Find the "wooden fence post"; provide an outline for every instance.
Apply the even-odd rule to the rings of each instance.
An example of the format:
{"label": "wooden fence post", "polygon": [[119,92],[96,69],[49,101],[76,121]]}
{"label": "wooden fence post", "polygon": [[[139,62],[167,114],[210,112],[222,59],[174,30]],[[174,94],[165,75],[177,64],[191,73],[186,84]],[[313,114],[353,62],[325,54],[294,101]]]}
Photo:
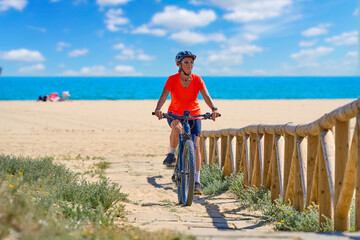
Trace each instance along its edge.
{"label": "wooden fence post", "polygon": [[254,146],[254,157],[253,162],[254,160],[253,167],[252,177],[251,184],[254,186],[258,188],[260,188],[261,184],[261,169],[259,152],[258,145],[259,147],[258,141],[259,139],[256,135],[255,137],[256,141],[255,142],[256,146]]}
{"label": "wooden fence post", "polygon": [[265,133],[264,148],[264,171],[266,175],[265,174],[264,181],[266,182],[262,183],[268,187],[266,188],[270,189],[271,185],[272,167],[272,160],[274,140],[274,135],[272,134]]}
{"label": "wooden fence post", "polygon": [[284,141],[282,136],[277,134],[275,136],[275,142],[274,146],[275,148],[274,150],[276,158],[274,160],[272,166],[272,175],[271,194],[271,199],[273,203],[279,196],[283,197],[283,177],[284,157]]}
{"label": "wooden fence post", "polygon": [[349,131],[350,133],[349,121],[343,122],[336,119],[335,128],[335,170],[336,168],[335,177],[335,200],[334,205],[335,209],[334,214],[334,231],[348,231],[350,228],[350,222],[349,213],[344,216],[339,216],[339,211],[336,211],[336,207],[340,198],[341,189],[343,186],[343,181],[347,164],[349,153]]}
{"label": "wooden fence post", "polygon": [[200,145],[201,159],[202,163],[209,164],[207,153],[206,142],[207,137],[201,136],[200,139]]}
{"label": "wooden fence post", "polygon": [[295,209],[299,211],[303,211],[304,209],[305,204],[306,194],[307,162],[307,142],[306,138],[302,137],[297,137],[296,146],[297,144],[296,151],[296,156],[294,163],[295,163],[294,186],[294,205]]}
{"label": "wooden fence post", "polygon": [[319,136],[313,136],[309,133],[307,137],[308,138],[307,147],[308,151],[307,152],[307,185],[306,206],[308,206],[312,204],[313,201],[316,205],[317,204],[318,194],[317,196],[318,177],[317,179],[318,174],[317,167],[318,166],[317,162],[319,140]]}
{"label": "wooden fence post", "polygon": [[250,136],[250,174],[249,176],[250,186],[254,186],[253,177],[255,167],[255,163],[257,148],[257,137],[255,133],[251,133]]}
{"label": "wooden fence post", "polygon": [[215,144],[214,145],[215,137],[210,136],[209,139],[209,164],[214,164],[214,160],[213,162],[214,158],[213,155],[214,151],[213,151]]}
{"label": "wooden fence post", "polygon": [[[295,144],[295,137],[291,135],[286,133],[285,136],[285,146],[284,165],[284,180],[283,187],[286,193],[286,191],[288,186],[289,181],[290,173],[292,162]],[[284,202],[288,200],[283,198]],[[285,192],[284,196],[286,196],[286,194]]]}
{"label": "wooden fence post", "polygon": [[228,138],[226,135],[222,134],[221,135],[221,156],[219,160],[220,160],[219,167],[220,165],[220,169],[224,167],[226,158],[226,152],[227,148]]}
{"label": "wooden fence post", "polygon": [[234,156],[232,143],[233,139],[233,136],[229,135],[227,137],[227,146],[225,160],[223,172],[223,176],[229,176],[233,174],[234,174]]}
{"label": "wooden fence post", "polygon": [[[356,135],[358,131],[358,125],[356,125],[353,135],[347,161],[344,161],[345,166],[345,170],[341,188],[337,202],[336,206],[335,204],[334,222],[342,222],[341,218],[342,219],[349,219],[349,212],[351,205],[355,186],[356,170]],[[340,227],[335,228],[336,231],[341,231],[340,229],[346,226],[349,228],[349,225],[340,225],[339,223]],[[345,229],[344,231],[349,229]],[[336,172],[335,175],[336,177]],[[349,224],[349,220],[348,223]]]}
{"label": "wooden fence post", "polygon": [[250,151],[250,137],[251,136],[247,135],[245,137],[244,147],[245,145],[245,161],[243,161],[244,163],[244,186],[250,186]]}
{"label": "wooden fence post", "polygon": [[334,139],[331,130],[326,129],[321,132],[321,143],[319,146],[320,149],[319,154],[319,183],[318,187],[319,195],[319,222],[322,223],[326,222],[326,220],[323,216],[327,217],[333,220],[333,214],[334,192],[334,187],[333,189],[334,181],[334,165],[335,159],[334,155],[335,151],[334,146]]}
{"label": "wooden fence post", "polygon": [[265,173],[264,166],[264,136],[263,134],[259,134],[258,139],[258,158],[260,166],[260,182],[259,186],[264,185],[265,180],[263,179],[266,179],[267,173]]}
{"label": "wooden fence post", "polygon": [[242,171],[241,166],[242,166],[242,162],[243,158],[242,158],[244,146],[244,138],[241,136],[236,136],[236,147],[235,168],[235,172],[236,174]]}
{"label": "wooden fence post", "polygon": [[211,164],[216,164],[220,167],[219,155],[218,144],[218,140],[219,138],[215,136],[215,137],[212,138],[214,139],[210,139],[210,145],[213,145],[212,149],[210,150],[211,154],[211,158],[209,160]]}

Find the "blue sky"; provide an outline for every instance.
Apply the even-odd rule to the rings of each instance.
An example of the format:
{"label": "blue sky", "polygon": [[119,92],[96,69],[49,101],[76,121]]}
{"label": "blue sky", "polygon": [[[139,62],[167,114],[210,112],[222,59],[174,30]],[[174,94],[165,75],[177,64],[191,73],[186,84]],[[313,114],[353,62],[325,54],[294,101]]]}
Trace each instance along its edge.
{"label": "blue sky", "polygon": [[203,76],[350,76],[359,75],[358,34],[358,1],[354,0],[185,0],[181,1],[167,0],[0,0],[0,65],[3,69],[3,76],[168,76],[177,72],[174,57],[180,50],[190,50],[198,56],[195,63],[193,72]]}

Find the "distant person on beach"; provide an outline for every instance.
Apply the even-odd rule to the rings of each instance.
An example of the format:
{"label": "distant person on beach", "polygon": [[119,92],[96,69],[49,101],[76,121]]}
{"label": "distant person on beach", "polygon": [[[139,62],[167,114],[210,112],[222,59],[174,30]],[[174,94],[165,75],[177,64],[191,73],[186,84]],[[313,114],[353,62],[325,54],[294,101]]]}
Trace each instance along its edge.
{"label": "distant person on beach", "polygon": [[38,100],[36,101],[47,101],[47,96],[41,97],[43,96],[39,96]]}
{"label": "distant person on beach", "polygon": [[[201,77],[192,73],[194,62],[197,56],[188,51],[181,51],[176,55],[175,60],[176,64],[179,68],[178,73],[169,77],[165,85],[162,93],[157,103],[155,110],[155,114],[160,120],[162,117],[162,113],[161,108],[165,102],[170,92],[171,94],[171,102],[167,112],[173,112],[173,114],[182,115],[185,110],[189,110],[191,116],[202,114],[201,113],[198,100],[199,91],[201,94],[205,102],[210,108],[212,111],[212,119],[215,120],[219,115],[218,109],[213,102],[207,90],[204,82]],[[191,129],[191,134],[195,134],[196,154],[196,162],[195,185],[194,194],[201,194],[200,175],[201,162],[200,145],[201,121],[200,119],[193,119],[189,121]],[[168,123],[171,128],[170,141],[170,150],[163,162],[164,165],[169,166],[173,166],[176,161],[175,154],[175,150],[179,142],[178,136],[182,131],[182,126],[179,120],[168,120]]]}

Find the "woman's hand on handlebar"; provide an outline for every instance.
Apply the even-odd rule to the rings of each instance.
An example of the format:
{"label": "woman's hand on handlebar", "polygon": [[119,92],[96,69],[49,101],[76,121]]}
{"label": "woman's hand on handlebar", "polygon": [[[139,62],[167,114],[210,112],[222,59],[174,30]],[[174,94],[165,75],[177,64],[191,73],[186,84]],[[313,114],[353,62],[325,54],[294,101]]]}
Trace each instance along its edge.
{"label": "woman's hand on handlebar", "polygon": [[155,110],[155,114],[158,118],[160,121],[163,117],[163,114],[161,110]]}
{"label": "woman's hand on handlebar", "polygon": [[214,122],[216,118],[220,116],[220,112],[219,114],[218,110],[213,110],[211,116],[211,117]]}

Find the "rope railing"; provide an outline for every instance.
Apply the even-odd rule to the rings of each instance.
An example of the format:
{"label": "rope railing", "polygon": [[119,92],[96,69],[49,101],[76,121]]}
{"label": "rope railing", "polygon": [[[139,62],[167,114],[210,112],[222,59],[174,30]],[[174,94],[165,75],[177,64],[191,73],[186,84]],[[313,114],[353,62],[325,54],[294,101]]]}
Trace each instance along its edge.
{"label": "rope railing", "polygon": [[352,200],[355,191],[355,230],[360,231],[360,102],[360,98],[352,102],[336,109],[311,123],[298,125],[291,123],[276,125],[250,125],[239,129],[231,128],[214,131],[205,131],[201,133],[200,145],[202,161],[207,164],[218,164],[224,171],[224,176],[235,175],[239,172],[243,173],[245,187],[253,186],[258,188],[264,185],[271,190],[271,198],[273,202],[280,197],[286,202],[290,202],[300,212],[313,203],[319,205],[319,223],[326,222],[325,216],[334,220],[334,231],[350,231],[350,220],[349,213]]}

